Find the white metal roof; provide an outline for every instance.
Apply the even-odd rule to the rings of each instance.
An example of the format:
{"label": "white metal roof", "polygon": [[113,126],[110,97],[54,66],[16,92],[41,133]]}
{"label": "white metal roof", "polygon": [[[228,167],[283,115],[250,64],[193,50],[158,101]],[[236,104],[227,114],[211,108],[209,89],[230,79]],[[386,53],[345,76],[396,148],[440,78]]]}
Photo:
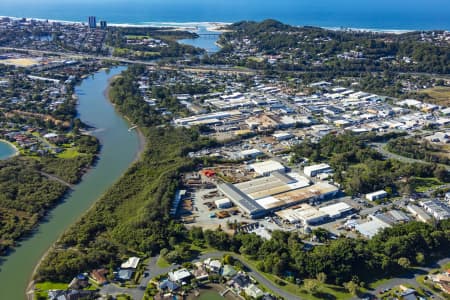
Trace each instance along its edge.
{"label": "white metal roof", "polygon": [[270,173],[276,171],[285,170],[285,167],[280,163],[276,161],[272,160],[262,162],[249,165],[256,173],[261,174],[265,174]]}
{"label": "white metal roof", "polygon": [[371,238],[381,230],[385,228],[392,227],[387,224],[378,220],[379,219],[374,219],[368,222],[356,225],[355,228],[359,232],[366,237]]}
{"label": "white metal roof", "polygon": [[319,211],[323,212],[327,214],[331,217],[337,217],[342,214],[351,210],[352,210],[352,207],[346,203],[344,202],[340,202],[338,203],[319,208]]}

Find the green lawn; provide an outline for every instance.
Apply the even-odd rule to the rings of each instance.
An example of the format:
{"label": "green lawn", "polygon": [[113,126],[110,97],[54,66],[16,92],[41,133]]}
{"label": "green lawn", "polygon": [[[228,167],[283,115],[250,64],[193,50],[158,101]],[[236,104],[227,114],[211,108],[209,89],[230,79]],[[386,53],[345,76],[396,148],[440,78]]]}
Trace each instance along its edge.
{"label": "green lawn", "polygon": [[152,37],[148,35],[126,35],[126,38],[129,39],[149,39]]}
{"label": "green lawn", "polygon": [[246,58],[251,61],[260,62],[264,61],[264,58],[260,57],[256,57],[253,56]]}
{"label": "green lawn", "polygon": [[433,189],[437,188],[442,185],[442,181],[441,183],[437,178],[426,178],[414,177],[413,176],[412,181],[414,188],[417,192],[425,192],[431,189]]}
{"label": "green lawn", "polygon": [[72,159],[80,155],[80,153],[74,148],[69,148],[64,151],[58,154],[58,157],[64,159]]}
{"label": "green lawn", "polygon": [[379,286],[383,284],[388,282],[391,279],[387,278],[382,278],[384,279],[380,279],[376,281],[370,283],[369,286],[371,289],[375,289]]}
{"label": "green lawn", "polygon": [[161,268],[165,268],[170,267],[171,264],[166,260],[162,257],[160,256],[157,261],[157,266]]}
{"label": "green lawn", "polygon": [[201,254],[205,254],[210,252],[214,252],[218,250],[215,249],[210,247],[204,247],[193,245],[191,245],[190,248],[191,250],[200,252]]}
{"label": "green lawn", "polygon": [[35,284],[35,299],[46,299],[48,296],[48,291],[51,290],[65,290],[68,288],[68,284],[66,283],[45,282],[44,282],[40,283]]}
{"label": "green lawn", "polygon": [[41,282],[43,283],[38,283],[35,285],[36,289],[45,290],[50,290],[54,289],[63,290],[67,289],[68,285],[67,283],[63,283],[47,282]]}
{"label": "green lawn", "polygon": [[225,298],[221,296],[216,292],[211,291],[207,291],[205,292],[200,294],[198,300],[216,300],[225,299]]}
{"label": "green lawn", "polygon": [[126,295],[117,295],[116,300],[128,300],[132,299],[130,296]]}

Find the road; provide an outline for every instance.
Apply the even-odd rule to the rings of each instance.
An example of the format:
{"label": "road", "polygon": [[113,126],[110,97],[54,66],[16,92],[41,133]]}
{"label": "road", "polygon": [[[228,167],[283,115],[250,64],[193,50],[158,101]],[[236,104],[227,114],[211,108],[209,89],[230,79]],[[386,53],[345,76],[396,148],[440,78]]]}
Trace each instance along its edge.
{"label": "road", "polygon": [[[430,266],[417,268],[412,271],[405,274],[401,277],[393,278],[384,283],[377,287],[374,291],[370,292],[370,294],[375,295],[379,295],[381,291],[387,289],[391,289],[402,284],[412,285],[415,289],[420,287],[425,290],[430,292],[434,295],[435,299],[440,299],[445,300],[445,298],[436,293],[430,289],[426,289],[419,285],[417,281],[418,277],[429,273],[431,270],[441,268],[446,264],[450,262],[450,258],[446,258],[440,260],[434,264]],[[355,300],[360,298],[354,298],[351,300]]]}
{"label": "road", "polygon": [[[371,143],[370,145],[380,153],[387,158],[395,159],[406,163],[413,163],[428,164],[430,163],[422,160],[410,158],[393,153],[389,151],[385,148],[386,143]],[[438,164],[444,167],[449,171],[450,171],[450,166],[449,166],[442,164]]]}
{"label": "road", "polygon": [[390,159],[394,159],[407,163],[419,163],[423,164],[428,162],[420,160],[406,157],[390,152],[387,150],[385,148],[386,143],[371,143],[370,145],[381,154],[385,157]]}
{"label": "road", "polygon": [[[136,300],[140,300],[144,297],[145,288],[153,277],[165,274],[174,269],[181,267],[181,265],[176,264],[166,268],[160,268],[157,264],[158,257],[152,257],[146,267],[146,271],[151,274],[145,278],[143,277],[137,288],[126,288],[120,287],[114,284],[109,284],[102,287],[101,292],[102,295],[109,295],[128,294]],[[230,252],[217,251],[201,255],[192,262],[203,261],[209,258],[220,258],[227,254],[229,254],[240,260],[247,270],[247,273],[252,277],[278,295],[288,300],[297,300],[301,298],[283,290],[274,285],[270,280],[266,279],[263,275],[246,263],[241,256]]]}
{"label": "road", "polygon": [[140,64],[144,65],[157,67],[163,70],[182,70],[196,72],[211,72],[243,74],[254,74],[258,72],[258,71],[250,69],[230,67],[217,65],[205,66],[172,65],[167,65],[167,64],[163,66],[159,65],[157,61],[133,60],[125,58],[112,56],[103,56],[99,55],[83,54],[72,52],[50,51],[37,50],[24,48],[4,47],[0,47],[0,50],[13,51],[24,51],[32,54],[43,55],[55,55],[75,60],[80,59],[89,59],[108,60],[117,62],[121,63],[132,64]]}
{"label": "road", "polygon": [[66,181],[54,175],[41,171],[39,173],[44,176],[51,180],[56,181],[66,186],[71,189],[75,188],[74,187],[74,185],[69,183]]}

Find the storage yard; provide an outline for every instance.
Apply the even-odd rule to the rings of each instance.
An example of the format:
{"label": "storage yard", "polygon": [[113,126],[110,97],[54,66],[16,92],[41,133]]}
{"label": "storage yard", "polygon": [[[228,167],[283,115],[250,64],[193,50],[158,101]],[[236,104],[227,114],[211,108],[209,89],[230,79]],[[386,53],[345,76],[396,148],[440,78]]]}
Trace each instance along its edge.
{"label": "storage yard", "polygon": [[[240,231],[253,232],[265,238],[270,238],[272,230],[283,230],[287,231],[298,230],[303,233],[309,233],[312,229],[320,227],[337,236],[342,234],[352,237],[361,236],[370,238],[380,230],[415,218],[421,221],[428,221],[432,216],[436,218],[446,218],[444,208],[424,202],[417,205],[406,202],[400,209],[374,202],[386,196],[385,191],[379,191],[356,198],[344,197],[337,186],[322,175],[330,175],[334,172],[329,165],[324,164],[301,167],[297,166],[293,169],[286,167],[276,155],[271,158],[256,162],[250,158],[253,163],[239,163],[219,164],[191,173],[183,175],[183,184],[185,188],[177,192],[171,213],[179,218],[188,226],[200,226],[205,229],[215,229],[219,227],[228,232]],[[409,211],[408,216],[402,211]]]}

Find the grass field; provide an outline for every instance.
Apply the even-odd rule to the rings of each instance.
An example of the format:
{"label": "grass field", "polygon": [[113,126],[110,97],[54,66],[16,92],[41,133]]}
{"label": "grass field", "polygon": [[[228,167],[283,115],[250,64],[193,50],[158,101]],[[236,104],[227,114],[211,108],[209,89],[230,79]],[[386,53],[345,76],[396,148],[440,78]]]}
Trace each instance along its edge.
{"label": "grass field", "polygon": [[443,184],[444,183],[440,182],[437,178],[425,178],[413,177],[411,181],[413,185],[415,190],[418,192],[425,192],[431,189],[433,189],[437,188]]}
{"label": "grass field", "polygon": [[35,297],[38,299],[46,299],[48,296],[48,291],[51,290],[65,290],[68,288],[68,284],[66,283],[45,282],[44,282],[40,283],[35,284]]}
{"label": "grass field", "polygon": [[37,283],[36,285],[36,289],[45,290],[45,291],[49,290],[56,289],[62,290],[67,289],[67,283],[63,283],[47,282],[43,282],[41,283]]}
{"label": "grass field", "polygon": [[431,88],[420,91],[420,93],[425,94],[427,94],[430,98],[431,96],[431,101],[427,100],[427,102],[432,102],[436,104],[446,106],[450,105],[450,87],[434,87],[436,88]]}
{"label": "grass field", "polygon": [[160,256],[157,261],[157,266],[161,268],[165,268],[170,267],[170,263],[166,260]]}
{"label": "grass field", "polygon": [[256,62],[260,62],[264,61],[264,58],[260,57],[256,57],[252,56],[247,58],[249,59],[248,60],[254,61]]}
{"label": "grass field", "polygon": [[126,35],[126,38],[129,39],[138,39],[136,40],[143,39],[150,39],[151,37],[152,36],[144,35]]}
{"label": "grass field", "polygon": [[60,158],[67,159],[71,159],[76,157],[80,155],[80,153],[74,148],[69,148],[64,151],[58,154],[59,159]]}

